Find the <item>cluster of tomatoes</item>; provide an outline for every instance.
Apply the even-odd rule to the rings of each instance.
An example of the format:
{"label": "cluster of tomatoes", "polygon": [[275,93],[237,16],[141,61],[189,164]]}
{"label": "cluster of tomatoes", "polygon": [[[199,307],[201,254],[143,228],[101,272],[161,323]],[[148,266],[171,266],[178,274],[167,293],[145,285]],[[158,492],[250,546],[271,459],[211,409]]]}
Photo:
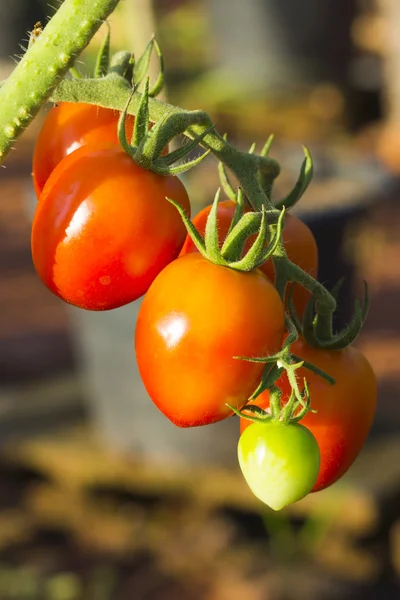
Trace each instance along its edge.
{"label": "cluster of tomatoes", "polygon": [[[216,264],[200,254],[187,231],[180,214],[167,198],[173,199],[190,218],[190,202],[184,186],[175,175],[162,176],[140,166],[120,148],[117,135],[118,112],[90,105],[65,103],[50,109],[38,138],[34,154],[33,175],[38,201],[32,229],[32,257],[39,277],[52,292],[70,304],[89,310],[115,309],[145,295],[137,321],[135,339],[136,357],[143,382],[153,402],[178,427],[191,427],[213,423],[232,416],[232,407],[242,409],[261,381],[265,364],[237,358],[271,356],[280,350],[286,333],[284,305],[273,283],[275,273],[270,259],[258,269],[243,272]],[[301,338],[290,348],[294,355],[326,372],[336,380],[334,387],[315,373],[303,367],[296,372],[299,379],[307,378],[314,411],[307,413],[300,423],[275,420],[253,423],[243,416],[240,420],[239,461],[245,478],[256,495],[277,510],[313,491],[324,489],[341,477],[353,462],[365,441],[373,419],[376,399],[375,377],[367,360],[357,349],[327,350],[311,347]],[[291,214],[286,214],[283,240],[289,259],[313,276],[317,275],[318,253],[313,234],[303,222]],[[235,212],[235,202],[227,200],[218,204],[218,233],[221,244],[227,235]],[[297,284],[292,298],[298,314],[302,314],[309,298],[309,293]],[[286,372],[275,383],[282,392],[282,407],[289,401],[293,389]],[[205,233],[210,206],[192,220],[200,234]],[[270,391],[266,390],[250,404],[270,412]],[[129,116],[125,122],[127,137],[131,136],[134,118]]]}

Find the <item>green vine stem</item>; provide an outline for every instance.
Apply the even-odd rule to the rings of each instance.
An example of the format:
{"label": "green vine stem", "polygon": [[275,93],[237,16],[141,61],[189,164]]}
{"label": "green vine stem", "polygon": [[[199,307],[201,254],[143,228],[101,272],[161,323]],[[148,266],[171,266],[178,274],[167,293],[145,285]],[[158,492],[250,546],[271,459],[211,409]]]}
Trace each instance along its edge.
{"label": "green vine stem", "polygon": [[103,22],[118,4],[119,0],[64,0],[58,11],[31,45],[19,63],[0,89],[0,163],[4,160],[16,138],[35,116],[41,106],[49,97],[54,89],[71,66],[79,53],[84,49]]}

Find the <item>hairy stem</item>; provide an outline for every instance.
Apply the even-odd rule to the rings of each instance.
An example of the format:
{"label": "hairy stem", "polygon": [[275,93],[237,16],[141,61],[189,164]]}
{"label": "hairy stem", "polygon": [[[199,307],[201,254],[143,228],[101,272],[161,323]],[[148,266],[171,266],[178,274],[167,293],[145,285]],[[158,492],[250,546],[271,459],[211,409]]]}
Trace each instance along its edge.
{"label": "hairy stem", "polygon": [[0,163],[4,160],[14,141],[35,116],[41,106],[49,97],[61,79],[72,65],[77,55],[84,49],[103,22],[118,4],[119,0],[64,0],[60,8],[25,54],[12,73],[0,89]]}

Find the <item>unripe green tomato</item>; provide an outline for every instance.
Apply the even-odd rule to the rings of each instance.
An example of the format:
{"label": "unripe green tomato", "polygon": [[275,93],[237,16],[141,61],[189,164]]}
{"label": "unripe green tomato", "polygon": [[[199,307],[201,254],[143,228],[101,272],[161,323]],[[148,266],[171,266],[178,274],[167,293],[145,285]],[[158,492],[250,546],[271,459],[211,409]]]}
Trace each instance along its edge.
{"label": "unripe green tomato", "polygon": [[318,476],[320,461],[320,454],[318,444],[310,431],[300,424],[294,423],[287,424],[277,421],[255,422],[243,432],[238,442],[238,456],[240,467],[248,485],[256,497],[276,511],[299,500],[308,494],[314,485]]}

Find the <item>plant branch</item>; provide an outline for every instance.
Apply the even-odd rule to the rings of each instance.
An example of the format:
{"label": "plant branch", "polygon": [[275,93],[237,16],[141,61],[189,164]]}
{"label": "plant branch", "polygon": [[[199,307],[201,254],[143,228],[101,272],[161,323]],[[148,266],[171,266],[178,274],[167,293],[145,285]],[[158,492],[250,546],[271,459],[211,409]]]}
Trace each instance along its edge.
{"label": "plant branch", "polygon": [[4,160],[15,140],[36,115],[40,107],[49,97],[54,89],[68,70],[72,66],[77,55],[84,49],[103,22],[118,4],[119,0],[64,0],[58,11],[31,45],[12,73],[0,88],[0,163]]}

